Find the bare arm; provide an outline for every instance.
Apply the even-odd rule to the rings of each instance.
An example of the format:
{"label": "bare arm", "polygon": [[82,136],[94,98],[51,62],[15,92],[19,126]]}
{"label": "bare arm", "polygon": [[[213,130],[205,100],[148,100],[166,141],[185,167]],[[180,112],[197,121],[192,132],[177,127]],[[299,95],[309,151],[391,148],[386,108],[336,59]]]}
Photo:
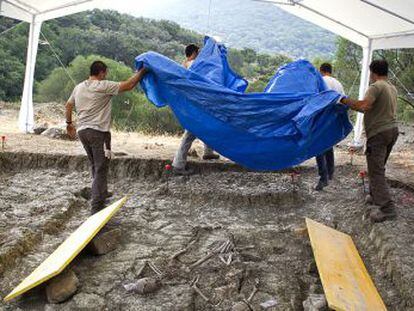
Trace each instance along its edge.
{"label": "bare arm", "polygon": [[65,112],[66,122],[68,123],[72,123],[72,115],[74,104],[70,102],[67,102],[65,106],[66,110]]}
{"label": "bare arm", "polygon": [[120,82],[119,92],[129,91],[133,89],[141,80],[144,75],[146,74],[147,70],[148,69],[142,68],[131,77],[128,80]]}
{"label": "bare arm", "polygon": [[70,102],[67,102],[65,106],[66,110],[65,113],[67,128],[66,126],[68,136],[72,139],[74,139],[76,136],[76,129],[73,124],[72,121],[72,115],[74,104]]}
{"label": "bare arm", "polygon": [[356,100],[349,98],[343,98],[341,99],[341,103],[348,106],[353,110],[364,113],[372,109],[374,100],[369,97],[367,97],[362,100]]}

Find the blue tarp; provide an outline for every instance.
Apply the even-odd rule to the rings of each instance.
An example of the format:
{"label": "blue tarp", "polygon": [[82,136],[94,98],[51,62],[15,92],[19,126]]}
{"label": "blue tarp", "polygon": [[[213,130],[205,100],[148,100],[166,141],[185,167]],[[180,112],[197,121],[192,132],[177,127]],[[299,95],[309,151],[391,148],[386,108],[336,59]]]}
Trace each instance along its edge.
{"label": "blue tarp", "polygon": [[263,93],[244,93],[248,82],[232,71],[227,61],[227,52],[224,46],[207,37],[205,46],[189,71],[175,62],[155,52],[144,53],[136,57],[136,68],[146,67],[150,70],[141,81],[141,85],[148,99],[157,107],[170,106],[182,126],[224,156],[248,168],[258,170],[278,170],[296,165],[324,151],[344,139],[352,129],[345,106],[337,104],[340,94],[327,90],[319,73],[308,61],[300,60],[289,64],[280,68],[271,80]]}

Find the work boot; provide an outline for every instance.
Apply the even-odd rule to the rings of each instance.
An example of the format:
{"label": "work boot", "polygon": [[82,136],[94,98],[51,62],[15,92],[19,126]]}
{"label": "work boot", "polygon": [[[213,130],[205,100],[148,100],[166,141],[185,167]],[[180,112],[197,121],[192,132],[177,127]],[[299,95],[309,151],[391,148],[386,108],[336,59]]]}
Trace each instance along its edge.
{"label": "work boot", "polygon": [[98,203],[91,206],[91,215],[92,215],[100,211],[105,208],[105,203]]}
{"label": "work boot", "polygon": [[397,216],[397,214],[394,208],[373,208],[372,210],[371,208],[370,214],[369,216],[372,223],[378,223],[383,222],[387,220],[392,220],[396,218]]}
{"label": "work boot", "polygon": [[323,179],[320,179],[318,183],[315,188],[316,191],[320,191],[323,190],[324,187],[328,186],[328,181]]}
{"label": "work boot", "polygon": [[173,167],[173,170],[172,171],[174,175],[185,176],[191,175],[195,172],[193,170],[184,168],[179,168]]}
{"label": "work boot", "polygon": [[217,154],[214,153],[210,154],[206,154],[202,156],[203,160],[214,160],[219,159],[220,156]]}

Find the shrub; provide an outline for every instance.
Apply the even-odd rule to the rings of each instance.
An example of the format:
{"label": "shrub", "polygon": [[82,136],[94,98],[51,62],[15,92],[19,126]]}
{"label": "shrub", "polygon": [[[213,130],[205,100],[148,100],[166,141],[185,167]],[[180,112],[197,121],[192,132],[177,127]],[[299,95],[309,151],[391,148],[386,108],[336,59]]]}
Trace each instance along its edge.
{"label": "shrub", "polygon": [[[181,133],[182,129],[169,108],[158,109],[149,102],[141,91],[123,92],[112,99],[112,111],[113,125],[117,130],[134,131],[140,131],[152,134],[176,134]],[[128,79],[133,73],[132,69],[123,64],[107,58],[95,55],[86,56],[77,56],[70,64],[67,69],[71,77],[78,83],[88,78],[90,64],[94,61],[99,59],[106,63],[109,69],[108,80],[119,81]],[[66,101],[69,97],[74,87],[73,82],[63,68],[56,68],[52,72],[46,79],[39,84],[36,101],[48,102],[51,101]]]}

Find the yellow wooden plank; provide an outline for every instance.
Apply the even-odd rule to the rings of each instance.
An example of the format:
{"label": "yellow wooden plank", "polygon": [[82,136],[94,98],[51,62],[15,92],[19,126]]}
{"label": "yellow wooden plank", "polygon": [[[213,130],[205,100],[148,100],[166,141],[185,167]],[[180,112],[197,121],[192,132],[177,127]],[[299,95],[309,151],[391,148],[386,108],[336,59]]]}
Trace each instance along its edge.
{"label": "yellow wooden plank", "polygon": [[8,301],[22,294],[46,281],[62,272],[65,268],[80,252],[93,238],[111,218],[124,204],[127,200],[127,196],[122,199],[115,202],[106,208],[91,216],[75,231],[44,261],[26,278],[8,295],[4,299],[4,301]]}
{"label": "yellow wooden plank", "polygon": [[367,270],[350,236],[307,218],[306,222],[311,243],[319,273],[327,300],[329,307],[334,310],[343,311],[349,311],[353,310],[358,311],[376,311],[387,310]]}

